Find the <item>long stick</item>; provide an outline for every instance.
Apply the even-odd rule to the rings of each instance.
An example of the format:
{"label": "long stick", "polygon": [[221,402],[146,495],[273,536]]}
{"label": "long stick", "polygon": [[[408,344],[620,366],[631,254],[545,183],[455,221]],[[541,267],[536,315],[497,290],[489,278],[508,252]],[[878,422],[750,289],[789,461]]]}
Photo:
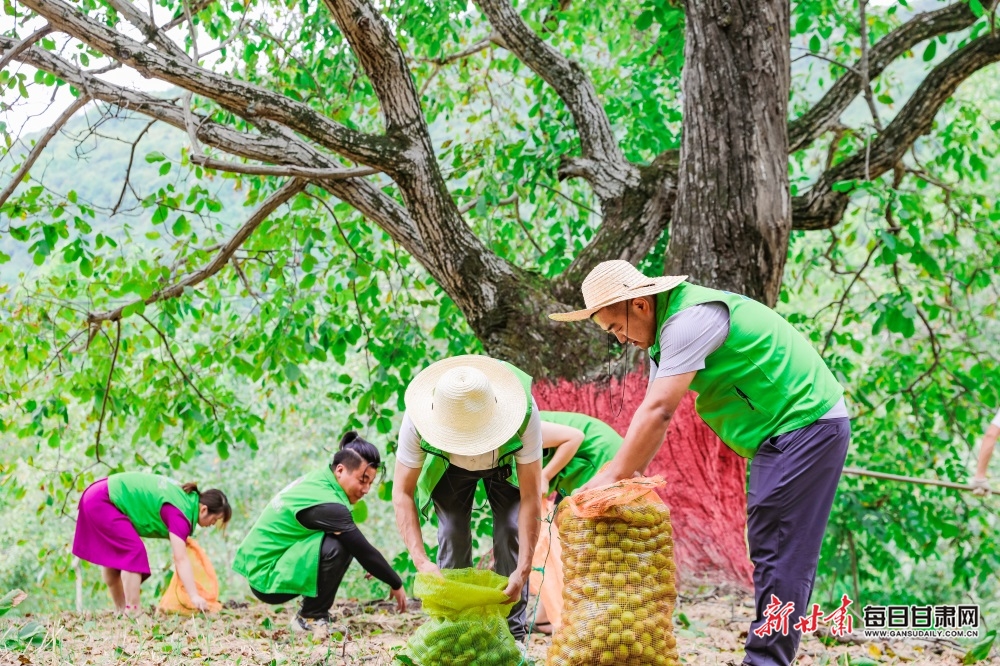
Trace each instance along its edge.
{"label": "long stick", "polygon": [[[864,476],[881,479],[902,482],[937,486],[961,490],[971,491],[977,489],[973,486],[945,481],[918,478],[871,471],[854,468],[844,468],[843,473],[856,476]],[[987,492],[1000,496],[1000,491],[991,488],[987,488]]]}

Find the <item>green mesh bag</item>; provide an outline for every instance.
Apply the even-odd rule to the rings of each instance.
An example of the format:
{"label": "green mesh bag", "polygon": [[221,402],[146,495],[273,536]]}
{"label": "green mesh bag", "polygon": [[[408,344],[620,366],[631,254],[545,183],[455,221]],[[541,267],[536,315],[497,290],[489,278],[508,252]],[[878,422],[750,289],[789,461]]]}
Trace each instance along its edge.
{"label": "green mesh bag", "polygon": [[506,618],[512,606],[503,592],[508,583],[508,579],[493,572],[468,568],[442,571],[443,577],[429,574],[417,574],[414,588],[415,596],[422,600],[423,607],[430,617],[411,637],[401,653],[418,666],[516,666],[522,662],[522,655],[508,627]]}

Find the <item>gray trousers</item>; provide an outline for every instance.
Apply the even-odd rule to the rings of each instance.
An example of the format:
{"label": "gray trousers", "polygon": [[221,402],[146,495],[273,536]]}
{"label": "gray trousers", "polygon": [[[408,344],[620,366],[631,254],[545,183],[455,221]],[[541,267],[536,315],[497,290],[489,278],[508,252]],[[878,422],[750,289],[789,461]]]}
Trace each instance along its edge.
{"label": "gray trousers", "polygon": [[[493,547],[496,574],[510,576],[517,568],[519,539],[518,522],[520,503],[520,491],[508,481],[503,468],[474,472],[450,465],[431,494],[438,520],[438,567],[447,569],[472,567],[472,542],[471,519],[476,486],[482,479],[494,520]],[[520,601],[514,605],[508,617],[508,626],[515,639],[521,642],[526,634],[526,618],[528,587],[525,583]]]}
{"label": "gray trousers", "polygon": [[[845,461],[851,432],[849,418],[839,418],[819,421],[800,429],[770,438],[763,443],[751,462],[748,496],[748,540],[754,573],[756,619],[752,622],[746,643],[746,656],[742,664],[750,666],[787,666],[794,661],[801,637],[800,632],[792,628],[799,617],[809,615],[809,603],[817,569],[820,550],[837,487]],[[789,618],[787,636],[777,632],[758,637],[753,631],[768,623],[763,614],[773,595],[783,604],[794,602],[794,609]]]}

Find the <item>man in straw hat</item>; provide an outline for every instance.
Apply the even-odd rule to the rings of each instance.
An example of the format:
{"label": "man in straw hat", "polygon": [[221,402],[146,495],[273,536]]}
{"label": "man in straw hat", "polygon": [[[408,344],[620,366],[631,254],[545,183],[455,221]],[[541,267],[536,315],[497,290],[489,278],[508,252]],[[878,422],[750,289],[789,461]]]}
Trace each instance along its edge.
{"label": "man in straw hat", "polygon": [[[439,572],[438,568],[460,568],[472,566],[471,516],[476,488],[482,481],[493,514],[495,571],[510,578],[505,592],[514,604],[507,623],[518,642],[526,635],[527,582],[540,524],[542,453],[541,426],[537,408],[531,396],[531,378],[512,365],[485,356],[467,355],[441,360],[424,369],[410,382],[405,394],[405,412],[400,431],[392,496],[398,528],[419,572]],[[427,558],[418,516],[429,517],[432,504],[438,520],[438,549],[437,566]]]}
{"label": "man in straw hat", "polygon": [[748,541],[754,568],[756,618],[750,625],[743,664],[757,666],[788,665],[794,660],[801,633],[770,631],[764,611],[774,598],[795,604],[791,620],[807,615],[821,544],[850,439],[850,426],[842,388],[809,342],[773,310],[746,297],[685,282],[686,276],[647,277],[626,261],[605,261],[593,269],[582,285],[586,309],[549,316],[558,321],[591,320],[622,343],[631,343],[649,352],[651,373],[645,398],[635,412],[620,451],[604,471],[595,476],[584,488],[609,484],[645,470],[663,442],[667,425],[687,390],[697,391],[696,410],[723,442],[744,458],[752,458],[748,496]]}

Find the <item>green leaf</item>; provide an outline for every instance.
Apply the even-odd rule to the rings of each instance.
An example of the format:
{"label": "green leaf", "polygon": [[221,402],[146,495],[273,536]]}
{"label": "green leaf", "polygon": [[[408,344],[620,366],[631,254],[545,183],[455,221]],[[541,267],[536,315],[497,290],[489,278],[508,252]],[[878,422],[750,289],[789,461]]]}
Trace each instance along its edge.
{"label": "green leaf", "polygon": [[364,500],[359,500],[350,510],[355,522],[359,524],[364,522],[368,516],[368,509]]}
{"label": "green leaf", "polygon": [[185,215],[180,215],[173,224],[171,230],[174,236],[184,236],[189,234],[191,230],[190,224]]}
{"label": "green leaf", "polygon": [[299,380],[304,375],[297,365],[291,362],[286,362],[284,366],[284,374],[288,381],[294,382]]}
{"label": "green leaf", "polygon": [[994,642],[997,636],[997,630],[990,630],[982,640],[974,645],[965,655],[962,662],[964,664],[974,664],[988,659]]}
{"label": "green leaf", "polygon": [[821,41],[818,35],[813,35],[810,39],[809,44],[809,48],[812,53],[818,53],[821,49],[822,46]]}
{"label": "green leaf", "polygon": [[641,12],[636,20],[635,25],[636,29],[640,31],[644,31],[651,27],[654,17],[652,11],[646,10]]}
{"label": "green leaf", "polygon": [[389,480],[380,483],[377,492],[378,498],[387,502],[392,500],[392,494],[393,482]]}
{"label": "green leaf", "polygon": [[169,212],[168,208],[162,205],[158,205],[152,217],[152,224],[156,225],[163,223],[167,219]]}
{"label": "green leaf", "polygon": [[971,12],[977,17],[981,17],[985,13],[985,9],[980,0],[969,0],[969,7]]}
{"label": "green leaf", "polygon": [[0,617],[6,614],[11,610],[27,599],[28,595],[20,589],[15,589],[0,597]]}
{"label": "green leaf", "polygon": [[934,59],[936,52],[936,41],[931,39],[925,49],[922,57],[923,61],[928,62]]}

